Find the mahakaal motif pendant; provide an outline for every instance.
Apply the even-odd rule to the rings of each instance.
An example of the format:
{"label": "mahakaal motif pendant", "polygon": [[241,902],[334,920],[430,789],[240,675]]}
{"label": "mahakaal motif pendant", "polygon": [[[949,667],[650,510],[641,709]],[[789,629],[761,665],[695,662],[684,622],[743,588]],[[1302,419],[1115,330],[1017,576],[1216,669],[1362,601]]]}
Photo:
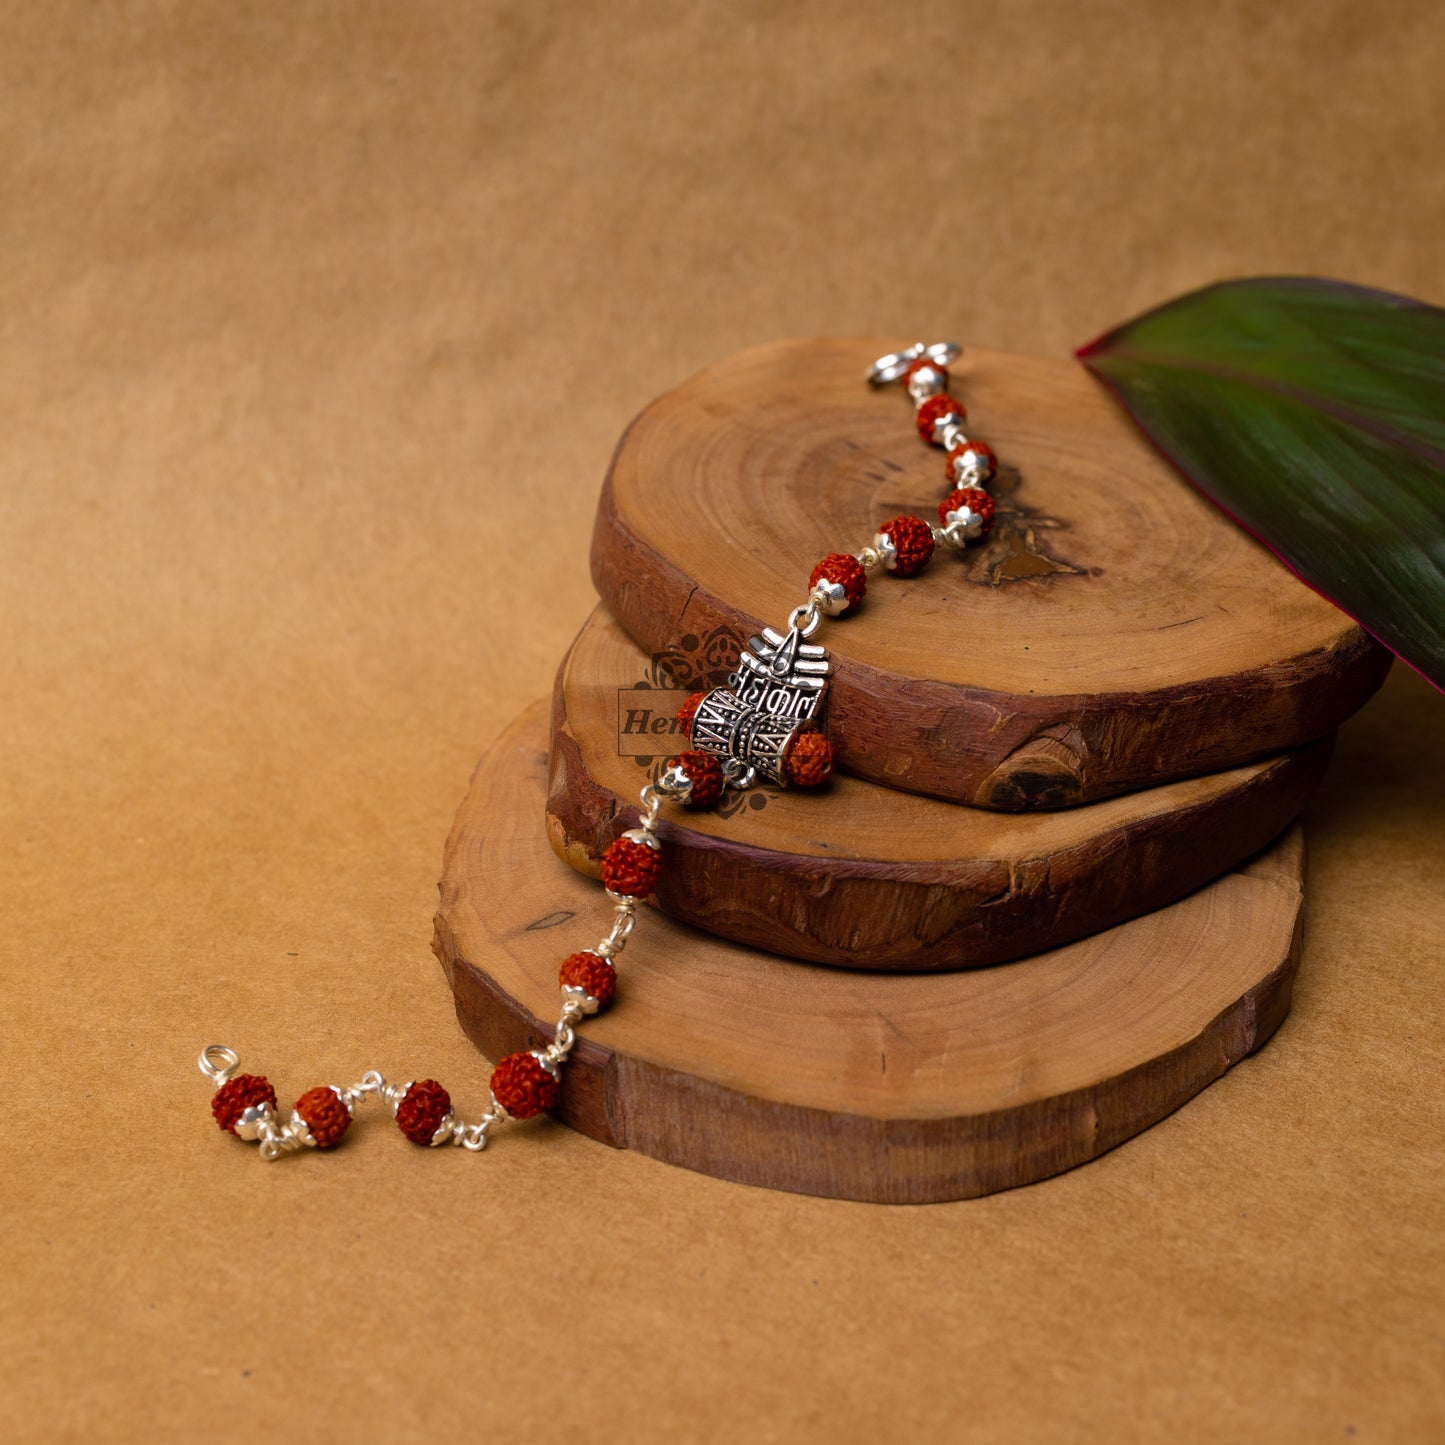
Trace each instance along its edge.
{"label": "mahakaal motif pendant", "polygon": [[770,628],[752,637],[727,685],[709,692],[698,705],[691,726],[691,745],[722,759],[734,786],[744,787],[759,780],[786,787],[790,781],[783,763],[794,740],[819,718],[831,667],[824,647],[806,642],[803,632],[793,626],[784,636]]}

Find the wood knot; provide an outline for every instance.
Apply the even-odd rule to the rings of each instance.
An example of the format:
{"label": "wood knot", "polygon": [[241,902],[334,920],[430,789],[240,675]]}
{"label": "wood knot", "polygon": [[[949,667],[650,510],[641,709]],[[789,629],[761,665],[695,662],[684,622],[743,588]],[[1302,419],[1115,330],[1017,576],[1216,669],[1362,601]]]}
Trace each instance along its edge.
{"label": "wood knot", "polygon": [[1083,740],[1075,729],[1069,728],[1062,737],[1050,732],[1037,735],[1016,749],[984,779],[974,798],[979,805],[1012,811],[1068,807],[1083,801],[1085,776]]}

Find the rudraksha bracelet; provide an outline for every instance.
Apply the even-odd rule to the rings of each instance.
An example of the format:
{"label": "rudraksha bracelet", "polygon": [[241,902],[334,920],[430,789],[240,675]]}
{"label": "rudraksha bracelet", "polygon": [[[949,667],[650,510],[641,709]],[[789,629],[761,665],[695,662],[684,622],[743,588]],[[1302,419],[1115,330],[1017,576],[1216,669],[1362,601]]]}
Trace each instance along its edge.
{"label": "rudraksha bracelet", "polygon": [[198,1066],[218,1087],[211,1108],[219,1128],[258,1144],[263,1158],[332,1147],[348,1132],[358,1105],[369,1098],[388,1106],[404,1136],[420,1146],[455,1144],[475,1152],[485,1148],[491,1129],[507,1119],[528,1119],[553,1107],[580,1020],[611,1005],[617,990],[616,961],[635,927],[638,905],[654,891],[664,863],[656,826],[664,800],[695,810],[714,806],[728,788],[747,789],[763,781],[781,787],[819,787],[832,773],[835,751],[819,724],[831,665],[824,648],[809,641],[826,619],[857,610],[865,598],[869,576],[880,568],[901,578],[917,576],[940,548],[960,550],[990,534],[995,504],[987,488],[998,466],[992,449],[966,432],[966,409],[949,391],[948,365],[961,349],[947,342],[915,345],[876,360],[866,378],[875,388],[902,380],[914,404],[916,429],[924,442],[945,451],[948,492],[938,507],[938,523],[907,514],[887,521],[858,553],[829,553],[811,570],[806,599],[790,613],[782,633],[769,628],[750,639],[726,685],[688,696],[677,715],[691,747],[669,761],[657,779],[642,788],[640,823],[609,844],[601,859],[601,878],[614,910],[612,928],[593,948],[571,954],[560,965],[561,1008],[550,1045],[504,1057],[490,1075],[490,1104],[474,1123],[455,1115],[447,1090],[434,1079],[390,1084],[374,1069],[352,1086],[315,1086],[298,1097],[285,1123],[278,1121],[276,1092],[264,1076],[239,1073],[238,1056],[223,1045],[207,1045]]}

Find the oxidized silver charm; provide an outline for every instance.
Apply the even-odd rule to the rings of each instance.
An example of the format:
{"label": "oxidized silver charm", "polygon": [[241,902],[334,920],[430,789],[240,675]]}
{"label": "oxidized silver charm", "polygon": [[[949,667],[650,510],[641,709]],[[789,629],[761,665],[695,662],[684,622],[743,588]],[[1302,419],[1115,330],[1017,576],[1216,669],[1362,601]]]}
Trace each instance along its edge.
{"label": "oxidized silver charm", "polygon": [[769,628],[749,639],[748,650],[741,656],[738,669],[729,680],[742,702],[772,715],[806,721],[814,717],[822,699],[831,667],[824,647],[806,642],[806,632],[791,626],[786,637]]}
{"label": "oxidized silver charm", "polygon": [[751,638],[727,686],[710,691],[698,706],[691,725],[691,744],[722,759],[730,782],[741,788],[760,780],[787,787],[783,762],[793,739],[819,716],[831,667],[824,647],[806,642],[807,632],[793,625],[784,636],[770,628]]}

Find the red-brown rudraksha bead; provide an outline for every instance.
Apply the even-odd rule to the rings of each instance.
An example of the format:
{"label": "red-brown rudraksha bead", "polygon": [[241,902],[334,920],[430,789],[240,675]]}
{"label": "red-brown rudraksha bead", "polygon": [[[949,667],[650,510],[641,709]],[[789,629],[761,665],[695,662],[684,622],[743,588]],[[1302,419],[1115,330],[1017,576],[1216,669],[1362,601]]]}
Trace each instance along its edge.
{"label": "red-brown rudraksha bead", "polygon": [[442,1123],[451,1112],[451,1101],[448,1091],[435,1079],[427,1079],[411,1083],[397,1108],[395,1117],[400,1130],[409,1140],[420,1145],[430,1145]]}
{"label": "red-brown rudraksha bead", "polygon": [[957,466],[970,451],[974,453],[984,462],[984,470],[977,480],[984,481],[992,479],[997,472],[997,456],[989,445],[980,441],[969,439],[947,452],[945,475],[950,482],[958,481]]}
{"label": "red-brown rudraksha bead", "polygon": [[819,786],[829,778],[834,765],[834,749],[829,739],[820,732],[805,731],[795,737],[784,759],[784,775],[793,786],[809,788]]}
{"label": "red-brown rudraksha bead", "polygon": [[701,703],[708,695],[706,691],[699,691],[690,695],[677,710],[677,718],[684,734],[690,739],[692,723],[698,708]]}
{"label": "red-brown rudraksha bead", "polygon": [[813,588],[822,580],[836,583],[844,589],[848,607],[856,607],[863,599],[866,593],[866,572],[856,557],[850,554],[832,553],[821,560],[813,570],[809,579],[809,589]]}
{"label": "red-brown rudraksha bead", "polygon": [[247,1108],[266,1106],[274,1111],[277,1106],[277,1098],[273,1088],[264,1076],[241,1074],[224,1083],[212,1098],[212,1111],[219,1127],[234,1134],[235,1126]]}
{"label": "red-brown rudraksha bead", "polygon": [[662,870],[661,851],[646,844],[625,838],[618,838],[606,847],[601,860],[601,876],[604,886],[613,893],[642,899],[650,895],[656,885]]}
{"label": "red-brown rudraksha bead", "polygon": [[926,522],[914,516],[899,516],[879,529],[892,540],[896,553],[892,569],[898,577],[911,577],[922,571],[931,559],[935,546],[932,530]]}
{"label": "red-brown rudraksha bead", "polygon": [[995,518],[995,504],[991,495],[981,488],[960,488],[950,493],[939,506],[940,524],[947,525],[947,514],[965,506],[982,518],[979,536],[987,536],[993,527]]}
{"label": "red-brown rudraksha bead", "polygon": [[586,951],[572,954],[564,960],[559,971],[559,981],[562,987],[580,989],[597,1003],[599,1009],[607,1007],[616,995],[616,971],[612,964],[598,954]]}
{"label": "red-brown rudraksha bead", "polygon": [[713,754],[698,749],[682,753],[669,761],[683,769],[691,783],[691,792],[686,804],[689,808],[704,809],[713,806],[721,796],[724,788],[724,779],[720,762]]}
{"label": "red-brown rudraksha bead", "polygon": [[942,419],[952,414],[961,426],[966,420],[966,411],[961,402],[945,393],[925,399],[918,407],[915,414],[916,425],[920,435],[925,442],[935,444],[935,428]]}
{"label": "red-brown rudraksha bead", "polygon": [[490,1081],[491,1094],[513,1119],[527,1119],[543,1112],[555,1104],[559,1090],[559,1081],[533,1053],[525,1052],[507,1056],[494,1069]]}
{"label": "red-brown rudraksha bead", "polygon": [[294,1111],[305,1123],[318,1148],[329,1148],[338,1143],[351,1124],[351,1114],[333,1089],[325,1086],[318,1086],[307,1091],[295,1102]]}

